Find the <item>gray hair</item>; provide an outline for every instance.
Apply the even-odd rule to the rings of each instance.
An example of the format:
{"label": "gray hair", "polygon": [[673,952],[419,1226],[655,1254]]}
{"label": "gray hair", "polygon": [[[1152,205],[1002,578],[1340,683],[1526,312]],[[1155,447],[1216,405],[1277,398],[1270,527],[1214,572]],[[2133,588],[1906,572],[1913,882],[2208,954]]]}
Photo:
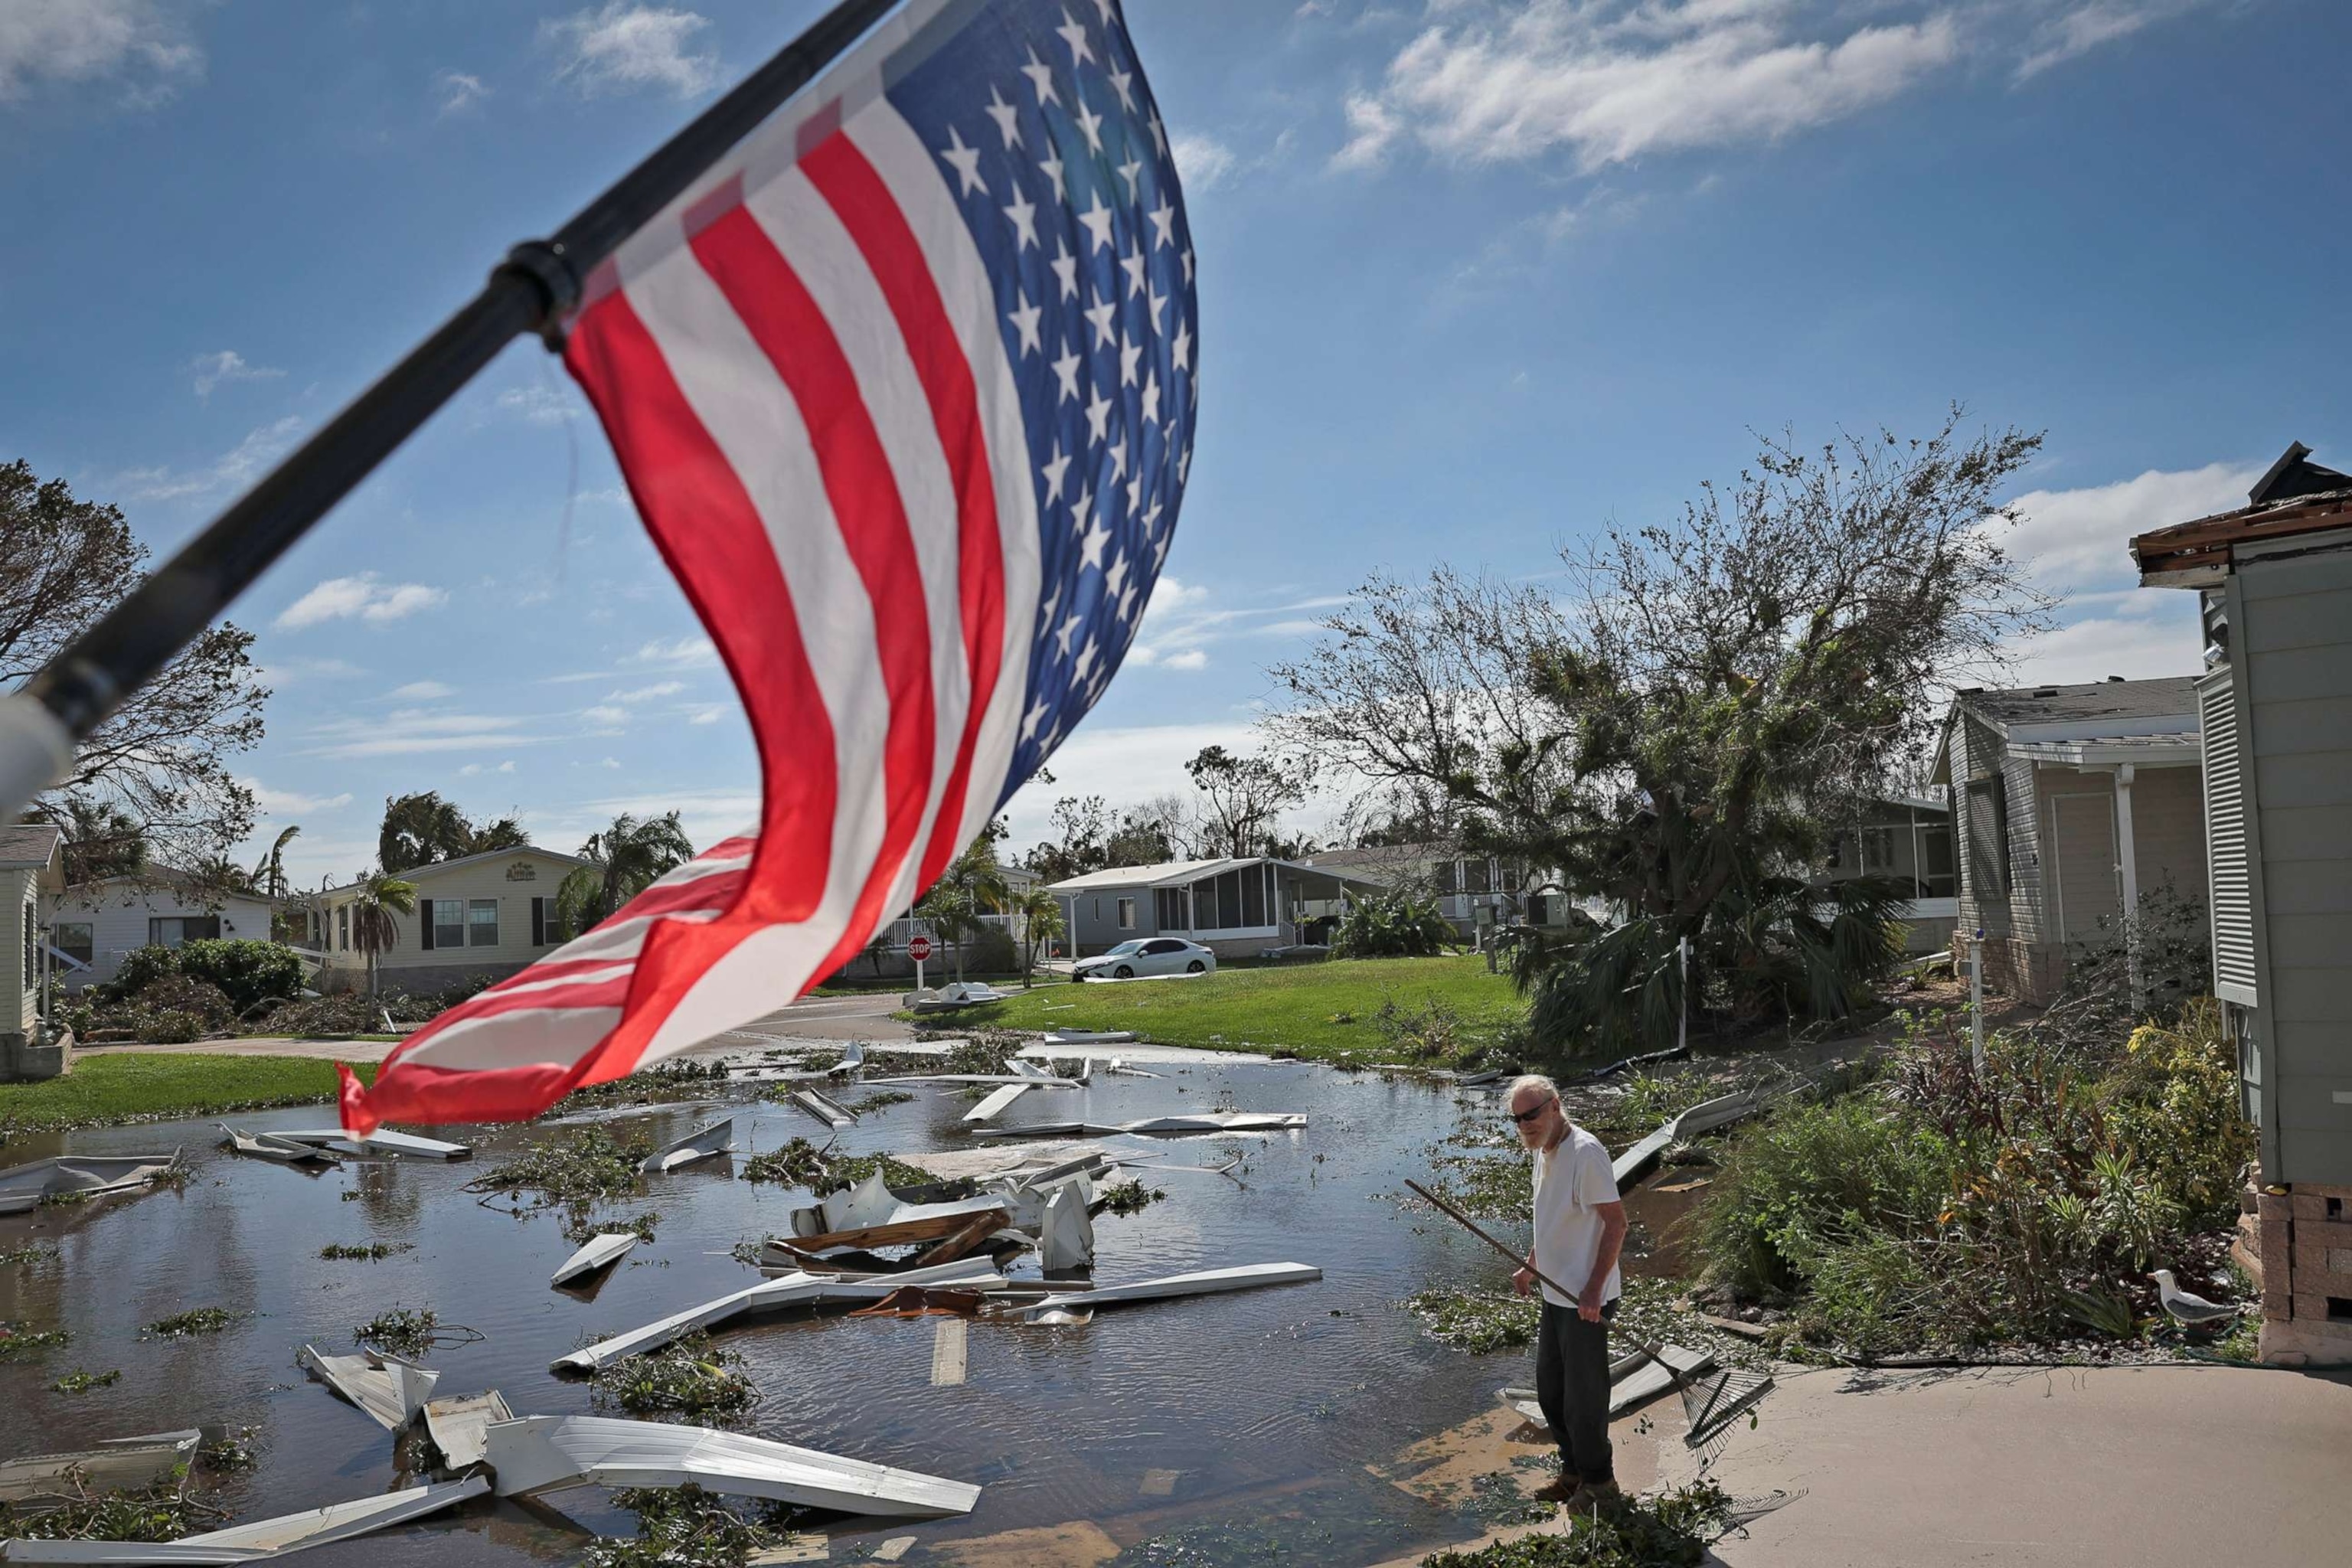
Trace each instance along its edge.
{"label": "gray hair", "polygon": [[1559,1089],[1554,1080],[1548,1076],[1540,1074],[1526,1074],[1514,1079],[1509,1085],[1506,1094],[1507,1104],[1515,1100],[1521,1091],[1531,1089],[1538,1091],[1556,1103],[1560,1100]]}

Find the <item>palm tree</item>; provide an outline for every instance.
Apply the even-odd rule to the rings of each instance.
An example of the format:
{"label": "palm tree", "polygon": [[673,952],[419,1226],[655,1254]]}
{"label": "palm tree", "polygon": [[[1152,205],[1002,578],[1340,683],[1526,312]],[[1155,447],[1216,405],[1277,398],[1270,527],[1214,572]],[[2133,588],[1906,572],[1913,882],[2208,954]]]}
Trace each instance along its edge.
{"label": "palm tree", "polygon": [[1023,988],[1031,988],[1038,948],[1045,941],[1064,932],[1064,919],[1059,900],[1043,886],[1033,886],[1012,897],[1006,910],[1016,918],[1021,929],[1025,950],[1023,969]]}
{"label": "palm tree", "polygon": [[299,826],[289,826],[280,832],[263,858],[257,862],[251,874],[252,884],[266,897],[281,900],[287,897],[291,889],[284,871],[283,858],[286,847],[301,831]]}
{"label": "palm tree", "polygon": [[393,915],[415,913],[415,889],[413,884],[387,872],[376,871],[365,878],[352,906],[352,945],[365,956],[368,967],[369,994],[372,1000],[377,995],[380,955],[396,946],[398,926]]}
{"label": "palm tree", "polygon": [[590,837],[579,853],[592,864],[572,871],[558,888],[556,914],[562,930],[578,934],[603,921],[665,873],[692,858],[694,850],[682,827],[677,811],[660,817],[639,819],[626,813],[616,817],[609,829]]}
{"label": "palm tree", "polygon": [[982,914],[1003,910],[1010,894],[990,835],[984,834],[957,856],[914,912],[932,921],[956,949],[956,980],[963,979],[964,934],[982,930]]}

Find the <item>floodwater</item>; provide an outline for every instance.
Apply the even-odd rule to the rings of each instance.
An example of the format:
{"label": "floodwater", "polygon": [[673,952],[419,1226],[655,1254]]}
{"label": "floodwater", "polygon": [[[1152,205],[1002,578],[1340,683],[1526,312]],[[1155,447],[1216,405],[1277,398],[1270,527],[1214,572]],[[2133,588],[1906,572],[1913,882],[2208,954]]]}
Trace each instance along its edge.
{"label": "floodwater", "polygon": [[[763,1393],[742,1432],[985,1486],[976,1511],[962,1520],[831,1526],[833,1561],[855,1561],[888,1536],[919,1537],[906,1562],[1098,1563],[1364,1563],[1475,1537],[1478,1521],[1409,1495],[1366,1468],[1491,1405],[1496,1386],[1527,1380],[1520,1356],[1471,1357],[1433,1343],[1399,1303],[1427,1285],[1498,1283],[1508,1264],[1441,1218],[1391,1200],[1464,1114],[1501,1116],[1495,1099],[1297,1064],[1155,1065],[1159,1079],[1098,1076],[1088,1089],[1031,1091],[1001,1121],[1111,1121],[1216,1108],[1308,1113],[1306,1130],[1263,1138],[1111,1139],[1109,1148],[1159,1152],[1138,1166],[1245,1162],[1240,1179],[1175,1171],[1150,1181],[1169,1195],[1135,1216],[1097,1216],[1097,1282],[1276,1260],[1319,1265],[1320,1283],[1106,1311],[1084,1328],[972,1322],[963,1385],[930,1385],[934,1321],[792,1316],[741,1319],[719,1332]],[[0,1368],[0,1457],[71,1448],[109,1437],[211,1424],[254,1428],[260,1461],[216,1499],[253,1520],[406,1486],[391,1436],[296,1368],[301,1344],[349,1352],[354,1327],[393,1306],[427,1307],[485,1337],[429,1354],[444,1395],[499,1388],[518,1415],[589,1412],[590,1387],[547,1370],[563,1352],[755,1281],[728,1253],[740,1241],[780,1231],[804,1193],[744,1182],[724,1158],[657,1178],[613,1215],[658,1211],[657,1239],[635,1250],[588,1300],[550,1289],[547,1276],[572,1250],[553,1211],[519,1219],[461,1190],[509,1151],[564,1131],[548,1125],[433,1131],[476,1145],[471,1162],[350,1162],[320,1176],[227,1153],[210,1121],[19,1139],[0,1161],[184,1149],[194,1175],[182,1192],[161,1191],[0,1220],[0,1249],[53,1241],[56,1260],[0,1269],[0,1318],[71,1329],[71,1345]],[[434,1521],[310,1552],[317,1564],[493,1564],[577,1561],[588,1530],[629,1534],[634,1519],[583,1489],[529,1506],[479,1502]],[[848,1152],[967,1149],[966,1095],[917,1085],[918,1100],[871,1113],[840,1138]],[[738,1157],[824,1131],[789,1106],[736,1103]],[[244,1315],[226,1332],[174,1342],[142,1338],[142,1324],[208,1305]],[[666,1142],[723,1108],[707,1102],[625,1111],[611,1120]],[[327,1125],[332,1110],[319,1107],[232,1117],[242,1131]],[[329,1242],[414,1244],[383,1261],[321,1261]],[[113,1386],[68,1396],[47,1385],[75,1367],[122,1372]],[[1058,1549],[1004,1532],[1076,1524]]]}

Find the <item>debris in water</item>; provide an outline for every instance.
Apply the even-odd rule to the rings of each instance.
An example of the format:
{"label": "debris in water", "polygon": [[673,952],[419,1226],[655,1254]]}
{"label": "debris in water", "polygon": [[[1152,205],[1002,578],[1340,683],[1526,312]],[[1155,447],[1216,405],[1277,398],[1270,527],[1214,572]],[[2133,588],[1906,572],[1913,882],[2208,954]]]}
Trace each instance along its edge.
{"label": "debris in water", "polygon": [[[194,1535],[112,1535],[88,1532],[76,1541],[15,1541],[0,1550],[7,1561],[129,1564],[235,1563],[262,1561],[311,1547],[349,1539],[429,1515],[488,1492],[489,1483],[476,1476],[454,1482],[406,1489]],[[157,1542],[147,1552],[131,1544],[96,1555],[87,1543],[107,1540]]]}
{"label": "debris in water", "polygon": [[496,1389],[481,1394],[429,1400],[422,1406],[427,1435],[441,1456],[444,1469],[461,1472],[482,1460],[488,1425],[512,1419],[514,1415],[500,1394]]}
{"label": "debris in water", "polygon": [[1097,1310],[1109,1307],[1319,1280],[1322,1274],[1318,1267],[1285,1262],[1204,1270],[1143,1280],[1074,1293],[1049,1295],[1023,1310],[1034,1321],[1041,1315],[1071,1309]]}
{"label": "debris in water", "polygon": [[0,1320],[0,1362],[11,1361],[60,1348],[71,1342],[71,1331],[66,1329],[31,1330],[19,1322]]}
{"label": "debris in water", "polygon": [[386,1429],[396,1432],[405,1428],[427,1402],[440,1373],[365,1350],[355,1355],[335,1355],[307,1343],[298,1356],[298,1363]]}
{"label": "debris in water", "polygon": [[92,1373],[83,1369],[78,1369],[47,1385],[51,1392],[68,1394],[84,1393],[111,1385],[120,1380],[121,1374],[119,1369],[112,1369],[100,1373]]}
{"label": "debris in water", "polygon": [[379,1260],[415,1249],[415,1244],[404,1242],[376,1242],[365,1244],[351,1244],[332,1243],[322,1247],[318,1255],[327,1260]]}
{"label": "debris in water", "polygon": [[107,1157],[58,1156],[0,1171],[0,1215],[26,1212],[42,1204],[79,1202],[139,1189],[164,1181],[178,1170],[179,1151],[168,1154]]}
{"label": "debris in water", "polygon": [[723,1421],[747,1412],[760,1398],[760,1389],[741,1372],[746,1363],[741,1354],[715,1348],[706,1334],[694,1331],[652,1353],[631,1358],[598,1370],[591,1395],[601,1405],[614,1405],[634,1415],[682,1415],[700,1422]]}
{"label": "debris in water", "polygon": [[743,1568],[756,1557],[795,1541],[787,1525],[795,1511],[786,1505],[767,1502],[747,1516],[714,1495],[690,1484],[675,1488],[627,1488],[614,1492],[612,1502],[638,1515],[637,1536],[633,1540],[599,1540],[588,1546],[584,1568]]}
{"label": "debris in water", "polygon": [[224,1331],[247,1314],[232,1312],[219,1307],[203,1307],[184,1311],[146,1324],[144,1333],[163,1338],[184,1338],[202,1334],[213,1334]]}
{"label": "debris in water", "polygon": [[643,1173],[662,1173],[732,1151],[734,1119],[730,1116],[708,1123],[641,1160],[637,1169]]}
{"label": "debris in water", "polygon": [[587,1278],[611,1267],[638,1244],[640,1237],[635,1231],[621,1231],[593,1235],[556,1270],[551,1279],[551,1287],[560,1287]]}
{"label": "debris in water", "polygon": [[969,1513],[977,1501],[981,1487],[706,1428],[585,1416],[532,1416],[498,1425],[488,1431],[487,1455],[500,1496],[529,1495],[583,1485],[678,1487],[692,1484],[707,1490],[871,1516],[932,1517]]}
{"label": "debris in water", "polygon": [[353,1340],[363,1346],[395,1356],[411,1357],[424,1353],[435,1344],[438,1323],[437,1313],[431,1308],[415,1309],[395,1306],[353,1331]]}
{"label": "debris in water", "polygon": [[1141,1212],[1150,1205],[1166,1197],[1165,1191],[1146,1187],[1140,1178],[1130,1178],[1126,1181],[1104,1187],[1098,1194],[1102,1206],[1115,1215],[1127,1216]]}
{"label": "debris in water", "polygon": [[20,1534],[26,1516],[89,1502],[103,1493],[142,1490],[169,1479],[175,1493],[180,1474],[202,1436],[192,1429],[109,1440],[90,1449],[0,1461],[0,1504],[7,1508],[0,1527]]}
{"label": "debris in water", "polygon": [[517,1198],[527,1193],[535,1194],[537,1206],[614,1200],[638,1191],[640,1164],[652,1152],[650,1140],[640,1133],[619,1139],[603,1126],[587,1126],[542,1142],[466,1184],[467,1192],[503,1193]]}
{"label": "debris in water", "polygon": [[224,1145],[243,1157],[256,1158],[284,1164],[306,1164],[339,1165],[341,1162],[325,1148],[284,1138],[272,1133],[245,1134],[225,1124],[218,1124],[226,1136]]}

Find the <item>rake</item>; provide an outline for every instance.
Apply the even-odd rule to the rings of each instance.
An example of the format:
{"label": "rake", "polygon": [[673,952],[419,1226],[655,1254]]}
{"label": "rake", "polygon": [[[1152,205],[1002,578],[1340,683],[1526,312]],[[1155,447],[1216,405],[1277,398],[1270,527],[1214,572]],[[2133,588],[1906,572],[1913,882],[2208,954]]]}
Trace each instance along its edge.
{"label": "rake", "polygon": [[[1775,1386],[1770,1374],[1725,1367],[1709,1373],[1685,1374],[1666,1361],[1658,1348],[1633,1339],[1633,1348],[1664,1372],[1679,1395],[1686,1419],[1685,1447],[1700,1453],[1702,1469],[1712,1464],[1728,1443],[1733,1424],[1745,1414],[1753,1426],[1755,1409]],[[1517,1264],[1526,1262],[1520,1254],[1490,1234],[1465,1214],[1416,1182],[1408,1180],[1405,1186]],[[1538,1271],[1535,1278],[1573,1306],[1578,1297]]]}

